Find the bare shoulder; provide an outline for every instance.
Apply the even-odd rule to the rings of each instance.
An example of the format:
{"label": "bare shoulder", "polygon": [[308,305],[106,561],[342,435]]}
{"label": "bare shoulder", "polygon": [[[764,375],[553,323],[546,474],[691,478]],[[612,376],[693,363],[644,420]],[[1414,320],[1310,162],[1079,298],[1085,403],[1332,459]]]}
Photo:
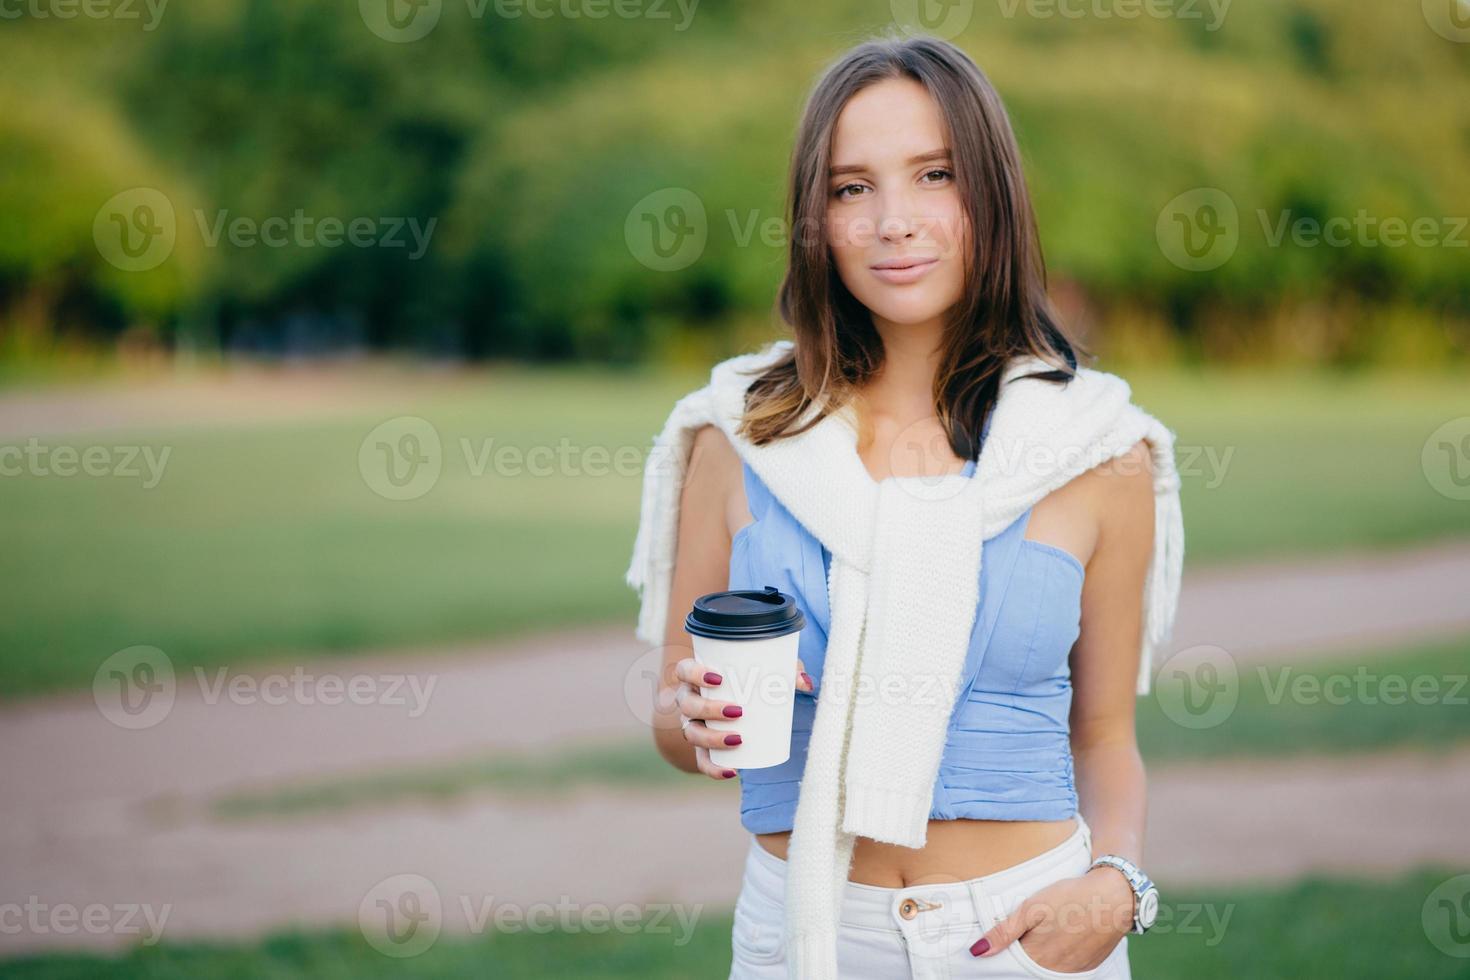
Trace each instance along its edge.
{"label": "bare shoulder", "polygon": [[[738,470],[741,464],[738,454],[722,430],[713,423],[701,426],[693,436],[688,480],[700,479],[718,484],[733,470]],[[695,475],[702,470],[701,476]]]}
{"label": "bare shoulder", "polygon": [[1094,468],[1091,474],[1102,479],[1109,492],[1136,495],[1139,491],[1128,488],[1140,486],[1151,487],[1153,475],[1151,448],[1147,440],[1141,439],[1123,453],[1114,457]]}
{"label": "bare shoulder", "polygon": [[1112,458],[1089,471],[1084,478],[1089,485],[1088,490],[1098,511],[1103,530],[1110,524],[1120,528],[1131,528],[1151,522],[1154,502],[1154,474],[1151,449],[1147,440],[1139,440],[1125,452]]}
{"label": "bare shoulder", "polygon": [[745,522],[739,518],[739,511],[744,509],[741,459],[728,438],[716,424],[706,424],[697,430],[693,438],[689,468],[685,484],[685,492],[691,505],[704,508],[721,515],[727,527],[736,527]]}

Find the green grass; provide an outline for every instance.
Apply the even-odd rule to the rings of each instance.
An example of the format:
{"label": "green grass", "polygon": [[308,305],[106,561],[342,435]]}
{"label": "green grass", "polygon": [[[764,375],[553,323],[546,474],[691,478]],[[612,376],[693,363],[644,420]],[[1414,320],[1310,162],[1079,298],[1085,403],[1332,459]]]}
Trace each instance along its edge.
{"label": "green grass", "polygon": [[[677,397],[701,383],[699,375],[617,374],[590,369],[500,370],[423,395],[385,388],[380,410],[353,418],[292,424],[253,422],[41,440],[46,447],[146,445],[171,451],[161,483],[145,490],[137,479],[23,475],[0,480],[0,699],[90,685],[96,666],[118,649],[142,644],[162,648],[179,671],[310,657],[369,648],[425,648],[445,643],[503,638],[524,631],[603,621],[632,630],[636,598],[623,581],[636,527],[643,455]],[[1202,462],[1183,479],[1188,563],[1470,536],[1470,510],[1432,491],[1420,465],[1420,446],[1437,425],[1466,411],[1462,387],[1449,379],[1328,376],[1297,372],[1251,375],[1174,373],[1135,378],[1135,397],[1177,432],[1181,449],[1202,445],[1232,453],[1220,479]],[[416,500],[392,501],[373,494],[358,472],[358,446],[377,423],[407,413],[432,421],[443,444],[443,474],[432,490]],[[495,446],[597,447],[634,454],[635,466],[599,475],[578,471],[549,476],[474,474],[462,451],[461,438],[477,449],[493,437]]]}
{"label": "green grass", "polygon": [[[633,596],[621,579],[632,550],[643,459],[659,414],[689,385],[663,377],[651,382],[583,370],[498,372],[429,396],[385,392],[381,410],[355,418],[307,424],[251,424],[41,440],[48,447],[139,444],[171,449],[163,478],[153,490],[129,479],[25,476],[0,479],[0,697],[90,685],[95,668],[112,652],[138,643],[162,648],[179,672],[267,659],[300,659],[338,652],[499,638],[529,630],[611,620],[626,622],[631,639]],[[372,491],[359,473],[358,448],[376,424],[407,413],[432,421],[442,441],[443,473],[435,486],[416,500],[387,500]],[[592,463],[568,476],[475,474],[460,447],[463,438],[476,453],[490,439],[493,447],[633,447],[639,452],[628,472],[591,475]]]}
{"label": "green grass", "polygon": [[[729,965],[730,911],[705,907],[688,911],[695,924],[688,941],[677,922],[658,933],[624,931],[488,932],[469,939],[442,935],[424,954],[407,958],[385,957],[352,930],[280,934],[257,943],[166,943],[113,957],[51,953],[5,962],[3,974],[17,980],[135,980],[229,980],[248,977],[327,980],[388,977],[605,978],[652,980],[726,977]],[[1386,882],[1316,879],[1281,888],[1173,889],[1163,882],[1164,913],[1154,932],[1129,942],[1133,975],[1162,980],[1299,980],[1303,978],[1453,980],[1470,977],[1470,960],[1449,957],[1430,943],[1422,911],[1431,892],[1456,871],[1424,868]]]}
{"label": "green grass", "polygon": [[1404,747],[1433,751],[1461,745],[1470,739],[1470,636],[1457,640],[1298,666],[1285,664],[1251,665],[1238,668],[1238,702],[1225,718],[1211,727],[1196,728],[1174,722],[1163,706],[1174,695],[1167,685],[1156,685],[1153,695],[1139,702],[1138,725],[1140,746],[1147,760],[1255,756],[1272,759],[1295,753],[1353,754]]}
{"label": "green grass", "polygon": [[[1433,490],[1422,468],[1423,443],[1443,422],[1470,414],[1465,378],[1443,375],[1305,372],[1285,369],[1244,372],[1121,372],[1131,383],[1135,400],[1176,432],[1177,457],[1183,479],[1181,496],[1186,525],[1186,562],[1248,559],[1399,545],[1450,536],[1470,538],[1470,507]],[[1228,461],[1221,472],[1209,463],[1209,454]]]}

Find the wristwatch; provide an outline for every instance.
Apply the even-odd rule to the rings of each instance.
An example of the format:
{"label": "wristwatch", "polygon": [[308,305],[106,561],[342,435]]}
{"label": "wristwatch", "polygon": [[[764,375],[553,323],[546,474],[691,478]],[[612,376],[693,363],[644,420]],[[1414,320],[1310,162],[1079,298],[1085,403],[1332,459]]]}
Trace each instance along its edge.
{"label": "wristwatch", "polygon": [[1109,854],[1098,858],[1090,865],[1088,871],[1101,865],[1116,868],[1124,875],[1135,896],[1132,933],[1143,934],[1155,923],[1158,913],[1159,901],[1158,890],[1150,879],[1134,864],[1121,856]]}

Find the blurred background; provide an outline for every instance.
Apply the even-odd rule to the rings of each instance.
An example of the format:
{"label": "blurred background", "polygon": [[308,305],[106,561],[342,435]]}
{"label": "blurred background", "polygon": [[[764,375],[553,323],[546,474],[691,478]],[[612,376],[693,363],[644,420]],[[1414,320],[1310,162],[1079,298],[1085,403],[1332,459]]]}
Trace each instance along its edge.
{"label": "blurred background", "polygon": [[712,362],[787,334],[772,309],[785,261],[784,194],[792,137],[807,90],[832,58],[877,31],[922,32],[952,39],[975,58],[1006,99],[1025,159],[1057,303],[1076,332],[1177,435],[1188,544],[1179,628],[1139,718],[1151,789],[1146,867],[1164,890],[1161,926],[1130,945],[1137,977],[1470,977],[1470,219],[1470,5],[1461,0],[997,0],[935,4],[673,0],[0,0],[0,823],[0,975],[22,977],[724,977],[745,845],[735,788],[674,771],[654,753],[648,725],[659,655],[632,638],[637,598],[625,584],[647,451],[675,399],[703,383]]}

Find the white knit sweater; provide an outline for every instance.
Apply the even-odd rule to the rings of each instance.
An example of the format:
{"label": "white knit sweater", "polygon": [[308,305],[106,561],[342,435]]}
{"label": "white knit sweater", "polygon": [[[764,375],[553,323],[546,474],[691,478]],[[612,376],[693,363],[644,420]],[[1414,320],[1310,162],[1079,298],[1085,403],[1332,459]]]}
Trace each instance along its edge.
{"label": "white knit sweater", "polygon": [[977,611],[982,541],[996,534],[1051,491],[1146,439],[1151,452],[1155,494],[1154,550],[1143,591],[1143,631],[1136,691],[1149,692],[1154,654],[1169,638],[1177,602],[1184,549],[1173,433],[1131,401],[1129,385],[1112,374],[1084,368],[1067,384],[1015,377],[1051,368],[1037,357],[1016,358],[1006,368],[992,422],[973,476],[871,478],[858,453],[851,411],[835,412],[800,435],[757,446],[736,434],[746,389],[761,368],[782,357],[793,341],[780,340],[715,365],[709,384],[679,399],[657,437],[645,471],[639,527],[626,580],[642,594],[636,636],[649,645],[663,644],[678,526],[678,507],[694,434],[704,424],[715,423],[779,501],[833,553],[828,585],[832,621],[788,856],[786,932],[788,975],[799,980],[835,980],[838,915],[857,835],[913,848],[924,846],[933,789]]}

